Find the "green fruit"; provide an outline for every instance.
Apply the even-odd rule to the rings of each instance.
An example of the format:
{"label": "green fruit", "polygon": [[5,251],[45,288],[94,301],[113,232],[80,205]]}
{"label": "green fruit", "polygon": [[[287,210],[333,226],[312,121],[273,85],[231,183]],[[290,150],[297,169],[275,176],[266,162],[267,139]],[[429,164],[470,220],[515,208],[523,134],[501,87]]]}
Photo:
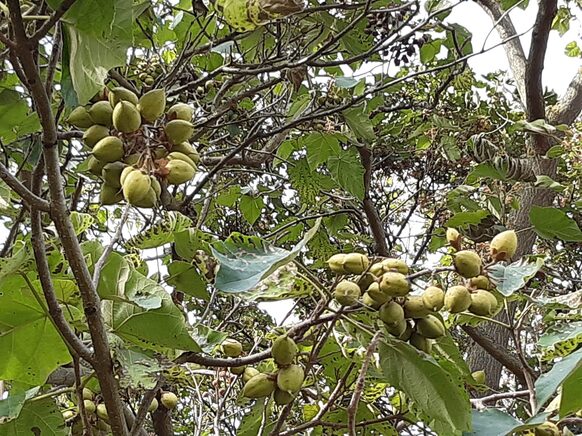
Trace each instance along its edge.
{"label": "green fruit", "polygon": [[367,292],[367,293],[375,302],[379,304],[383,304],[389,301],[390,297],[380,290],[380,286],[379,283],[375,282],[368,287]]}
{"label": "green fruit", "polygon": [[361,290],[357,284],[346,280],[344,280],[338,283],[334,291],[334,297],[340,305],[345,306],[351,306],[356,304],[358,299],[361,294]]}
{"label": "green fruit", "polygon": [[193,108],[188,105],[184,103],[177,103],[171,107],[167,112],[168,120],[180,119],[186,121],[191,121],[194,112]]}
{"label": "green fruit", "polygon": [[96,408],[96,413],[99,418],[104,420],[108,421],[109,419],[107,411],[105,404],[101,403],[102,404],[98,404]]}
{"label": "green fruit", "polygon": [[96,406],[94,402],[88,399],[85,399],[83,402],[85,411],[90,414],[91,414],[95,413],[96,409]]}
{"label": "green fruit", "polygon": [[133,105],[137,105],[139,101],[137,95],[133,92],[125,88],[121,87],[115,87],[109,91],[108,97],[111,107],[114,108],[119,102],[123,101],[127,101],[133,104]]}
{"label": "green fruit", "polygon": [[486,384],[486,375],[485,371],[481,370],[477,370],[479,371],[475,371],[471,374],[476,383],[479,384],[483,385]]}
{"label": "green fruit", "polygon": [[458,274],[465,278],[470,278],[478,276],[481,272],[481,268],[482,264],[481,259],[478,254],[473,251],[465,250],[460,251],[453,255],[453,260],[456,271]]}
{"label": "green fruit", "polygon": [[68,123],[78,128],[85,129],[91,127],[94,123],[87,109],[82,106],[77,106],[71,113],[67,119]]}
{"label": "green fruit", "polygon": [[148,196],[151,184],[151,180],[149,176],[139,171],[131,171],[122,182],[123,193],[124,197],[129,203],[140,207],[140,201]]}
{"label": "green fruit", "polygon": [[235,375],[239,375],[243,374],[245,370],[245,366],[239,366],[237,367],[232,367],[230,368],[230,372]]}
{"label": "green fruit", "polygon": [[256,368],[252,367],[245,367],[242,378],[244,383],[248,382],[251,378],[260,373]]}
{"label": "green fruit", "polygon": [[113,110],[110,104],[106,101],[99,101],[94,103],[88,111],[89,114],[95,125],[96,124],[111,127],[112,123],[112,118]]}
{"label": "green fruit", "polygon": [[90,173],[96,176],[100,176],[102,175],[102,171],[105,165],[105,163],[100,161],[93,156],[89,156],[88,160],[87,161],[88,169]]}
{"label": "green fruit", "polygon": [[424,337],[434,339],[444,336],[446,333],[445,327],[441,321],[436,316],[432,315],[428,315],[427,317],[422,319],[418,320],[415,327],[417,332]]}
{"label": "green fruit", "polygon": [[481,289],[488,290],[490,287],[490,283],[489,279],[485,276],[483,275],[479,275],[479,276],[471,278],[469,282],[471,287],[475,289]]}
{"label": "green fruit", "polygon": [[151,184],[151,185],[150,189],[154,191],[155,194],[157,199],[159,199],[161,194],[161,185],[157,178],[153,176],[150,176]]}
{"label": "green fruit", "polygon": [[95,157],[102,162],[108,163],[117,161],[122,159],[124,154],[124,150],[123,143],[121,139],[115,136],[107,136],[99,141],[93,148],[92,153]]}
{"label": "green fruit", "polygon": [[62,416],[65,421],[73,419],[77,415],[75,411],[71,410],[67,410],[62,412]]}
{"label": "green fruit", "polygon": [[376,282],[376,277],[368,272],[367,272],[363,274],[358,278],[357,283],[363,293],[366,291],[370,285]]}
{"label": "green fruit", "polygon": [[497,261],[508,260],[515,255],[517,248],[518,242],[516,232],[512,230],[508,230],[498,234],[493,239],[490,244],[490,253],[493,260]]}
{"label": "green fruit", "polygon": [[396,325],[404,321],[404,311],[401,305],[393,301],[389,301],[381,306],[378,313],[378,317],[385,323],[389,325]]}
{"label": "green fruit", "polygon": [[401,273],[393,272],[387,272],[382,275],[380,283],[380,290],[386,294],[386,295],[394,297],[399,296],[403,296],[407,295],[410,290],[410,284],[406,278],[406,276]]}
{"label": "green fruit", "polygon": [[281,366],[285,366],[291,364],[297,354],[298,350],[297,346],[294,340],[290,338],[286,335],[282,335],[273,341],[271,352],[271,354],[276,363]]}
{"label": "green fruit", "polygon": [[101,175],[105,183],[113,187],[117,188],[121,188],[121,183],[120,179],[123,171],[127,166],[122,162],[114,162],[105,164],[102,170]]}
{"label": "green fruit", "polygon": [[141,153],[132,153],[124,158],[123,162],[127,164],[128,165],[135,165],[138,163],[141,156]]}
{"label": "green fruit", "polygon": [[439,311],[444,305],[445,292],[441,288],[433,286],[430,286],[423,291],[422,298],[423,302],[425,306],[430,310],[435,311]]}
{"label": "green fruit", "polygon": [[398,338],[399,339],[404,341],[408,341],[414,331],[414,330],[410,322],[408,322],[404,321],[406,322],[406,326],[404,332],[399,335]]}
{"label": "green fruit", "polygon": [[277,386],[280,390],[291,393],[295,393],[300,390],[304,380],[304,372],[302,367],[298,365],[289,365],[289,366],[279,369],[277,376]]}
{"label": "green fruit", "polygon": [[242,353],[242,345],[238,340],[228,338],[223,341],[221,345],[221,350],[226,356],[235,358],[240,356]]}
{"label": "green fruit", "polygon": [[96,429],[106,432],[109,434],[111,430],[110,426],[104,421],[102,420],[97,420],[95,424]]}
{"label": "green fruit", "polygon": [[497,302],[497,301],[493,295],[489,292],[481,289],[472,294],[471,295],[471,303],[468,309],[472,313],[483,316],[488,316],[492,311],[492,300],[495,299],[495,307]]}
{"label": "green fruit", "polygon": [[154,208],[158,203],[158,197],[154,189],[150,187],[150,188],[145,196],[131,204],[134,206],[142,208]]}
{"label": "green fruit", "polygon": [[175,393],[169,392],[164,392],[161,396],[160,400],[163,406],[167,409],[171,410],[175,408],[177,406],[178,402],[178,398]]}
{"label": "green fruit", "polygon": [[93,391],[88,388],[83,388],[82,395],[84,400],[93,400],[95,395],[94,395]]}
{"label": "green fruit", "polygon": [[278,389],[275,389],[273,396],[273,398],[276,404],[281,405],[285,405],[291,403],[291,402],[295,397],[295,395],[291,393]]}
{"label": "green fruit", "polygon": [[462,286],[453,286],[448,289],[445,295],[445,308],[451,313],[458,313],[466,310],[470,307],[471,303],[471,295],[466,287]]}
{"label": "green fruit", "polygon": [[148,408],[148,412],[154,412],[159,406],[159,404],[156,398],[154,398],[150,404],[150,405]]}
{"label": "green fruit", "polygon": [[427,338],[421,335],[413,332],[409,339],[409,343],[416,348],[430,355],[432,347],[432,342]]}
{"label": "green fruit", "polygon": [[407,274],[409,271],[407,264],[403,261],[399,259],[387,258],[382,261],[381,264],[383,268],[384,272],[392,272],[390,271],[398,272],[402,274]]}
{"label": "green fruit", "polygon": [[409,326],[405,319],[402,319],[401,321],[395,324],[386,324],[386,328],[389,333],[399,338],[406,333],[406,331]]}
{"label": "green fruit", "polygon": [[406,318],[412,318],[417,319],[426,317],[430,313],[430,309],[425,306],[423,300],[422,296],[408,296],[403,305],[404,313]]}
{"label": "green fruit", "polygon": [[272,394],[276,387],[276,383],[274,379],[270,374],[260,373],[253,377],[244,385],[242,393],[244,397],[251,398],[259,398],[266,397]]}
{"label": "green fruit", "polygon": [[367,292],[363,294],[362,299],[362,304],[371,308],[372,308],[376,309],[380,307],[380,303],[379,303],[375,300],[374,300]]}
{"label": "green fruit", "polygon": [[123,200],[123,196],[119,187],[114,187],[105,183],[101,185],[100,198],[100,203],[103,205],[112,205],[120,202]]}
{"label": "green fruit", "polygon": [[562,433],[557,425],[549,421],[547,421],[542,424],[538,425],[534,430],[535,436],[560,436]]}
{"label": "green fruit", "polygon": [[460,240],[461,236],[459,232],[456,229],[452,228],[447,228],[446,232],[446,236],[447,242],[455,248],[460,247]]}
{"label": "green fruit", "polygon": [[192,123],[184,120],[177,119],[168,122],[165,127],[165,132],[169,142],[173,144],[177,144],[188,141],[192,135],[194,130]]}
{"label": "green fruit", "polygon": [[119,132],[128,133],[134,132],[140,128],[141,124],[141,116],[136,106],[129,102],[125,101],[120,101],[115,107],[113,111],[113,125]]}
{"label": "green fruit", "polygon": [[179,160],[184,162],[188,164],[189,164],[195,171],[197,167],[195,163],[186,155],[180,152],[172,151],[167,157],[167,159],[171,161],[174,160]]}
{"label": "green fruit", "polygon": [[177,185],[185,183],[191,180],[195,175],[196,171],[192,166],[185,162],[181,160],[172,160],[167,163],[165,168],[169,171],[166,177],[168,183],[170,184]]}
{"label": "green fruit", "polygon": [[131,166],[126,166],[122,171],[120,177],[120,184],[123,185],[128,175],[133,172],[137,169]]}
{"label": "green fruit", "polygon": [[172,152],[179,152],[184,154],[190,158],[196,165],[201,161],[200,156],[198,152],[189,142],[183,142],[172,146]]}
{"label": "green fruit", "polygon": [[330,257],[327,262],[328,266],[332,272],[336,273],[337,274],[344,274],[346,273],[343,267],[344,262],[346,254],[336,254]]}
{"label": "green fruit", "polygon": [[343,268],[347,273],[356,274],[361,274],[367,269],[369,265],[369,261],[367,256],[359,253],[350,253],[345,255],[343,264]]}
{"label": "green fruit", "polygon": [[139,100],[137,107],[143,119],[151,123],[153,123],[158,118],[163,115],[166,104],[166,94],[164,89],[155,89],[144,94]]}
{"label": "green fruit", "polygon": [[93,148],[100,140],[108,136],[109,136],[109,130],[107,127],[100,125],[93,125],[86,130],[83,135],[83,141],[89,148]]}
{"label": "green fruit", "polygon": [[375,277],[379,277],[384,273],[384,269],[382,263],[378,262],[380,263],[376,263],[370,266],[369,273],[373,274]]}

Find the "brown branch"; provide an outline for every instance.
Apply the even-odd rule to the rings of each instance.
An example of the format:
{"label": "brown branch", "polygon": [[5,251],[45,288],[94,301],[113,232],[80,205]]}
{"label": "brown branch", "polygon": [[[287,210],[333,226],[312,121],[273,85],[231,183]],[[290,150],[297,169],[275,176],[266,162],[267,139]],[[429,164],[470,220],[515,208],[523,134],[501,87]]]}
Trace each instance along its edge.
{"label": "brown branch", "polygon": [[29,39],[31,43],[36,43],[46,35],[50,30],[62,17],[70,8],[74,4],[76,0],[64,0],[57,9],[51,16]]}
{"label": "brown branch", "polygon": [[80,362],[78,356],[73,356],[73,365],[75,377],[75,389],[79,411],[83,427],[83,436],[93,436],[93,433],[84,402],[83,393],[83,386],[81,378],[81,371]]}
{"label": "brown branch", "polygon": [[575,75],[570,83],[566,92],[554,107],[550,108],[548,112],[548,119],[550,123],[555,125],[560,124],[564,124],[568,125],[572,124],[582,111],[582,66]]}
{"label": "brown branch", "polygon": [[485,407],[485,403],[489,403],[493,402],[494,403],[500,400],[505,399],[511,399],[525,397],[529,396],[529,390],[519,390],[521,391],[507,392],[499,393],[479,398],[471,399],[471,404],[477,408]]}
{"label": "brown branch", "polygon": [[141,402],[136,416],[131,428],[130,432],[130,436],[138,436],[141,432],[144,421],[147,415],[148,410],[152,402],[161,388],[164,382],[162,377],[159,378],[154,388],[147,391],[144,395]]}
{"label": "brown branch", "polygon": [[50,206],[48,202],[40,197],[34,194],[23,184],[15,177],[8,170],[1,162],[0,165],[0,178],[26,202],[29,206],[42,211],[47,212],[50,210]]}

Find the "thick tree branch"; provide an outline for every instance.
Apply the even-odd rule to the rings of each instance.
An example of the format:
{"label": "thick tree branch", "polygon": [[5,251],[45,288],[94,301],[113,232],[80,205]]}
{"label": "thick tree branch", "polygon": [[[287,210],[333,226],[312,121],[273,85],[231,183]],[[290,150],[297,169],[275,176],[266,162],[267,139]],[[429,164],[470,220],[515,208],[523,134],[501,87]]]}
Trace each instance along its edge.
{"label": "thick tree branch", "polygon": [[50,206],[48,202],[40,197],[34,194],[14,176],[9,171],[1,162],[0,164],[0,178],[24,200],[29,206],[44,212],[48,212],[50,210]]}
{"label": "thick tree branch", "polygon": [[569,125],[573,123],[580,114],[582,110],[582,66],[575,75],[570,83],[566,92],[556,105],[548,110],[548,115],[547,117],[550,123],[555,125],[560,124],[564,124]]}

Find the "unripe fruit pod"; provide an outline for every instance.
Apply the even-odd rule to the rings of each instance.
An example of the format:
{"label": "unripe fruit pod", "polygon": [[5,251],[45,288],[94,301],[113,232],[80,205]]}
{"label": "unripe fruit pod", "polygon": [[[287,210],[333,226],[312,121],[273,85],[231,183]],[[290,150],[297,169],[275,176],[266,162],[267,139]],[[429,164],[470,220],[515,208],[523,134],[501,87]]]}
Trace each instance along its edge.
{"label": "unripe fruit pod", "polygon": [[368,292],[365,292],[362,297],[362,304],[371,308],[372,308],[376,309],[380,307],[380,304],[369,295]]}
{"label": "unripe fruit pod", "polygon": [[105,164],[102,170],[101,175],[105,183],[112,187],[121,188],[121,183],[120,179],[123,171],[127,166],[122,162],[113,162]]}
{"label": "unripe fruit pod", "polygon": [[430,355],[432,348],[432,342],[427,338],[421,335],[413,332],[409,339],[409,343],[416,348]]}
{"label": "unripe fruit pod", "polygon": [[458,313],[466,310],[470,307],[471,303],[471,295],[466,287],[462,286],[453,286],[448,289],[445,295],[445,308],[451,313]]}
{"label": "unripe fruit pod", "polygon": [[86,130],[83,135],[83,141],[89,148],[93,148],[100,140],[108,136],[109,136],[109,128],[101,125],[93,125]]}
{"label": "unripe fruit pod", "polygon": [[408,341],[414,331],[414,330],[410,322],[405,321],[406,325],[403,333],[401,333],[397,338],[403,341]]}
{"label": "unripe fruit pod", "polygon": [[439,311],[444,305],[445,292],[441,288],[433,286],[430,286],[423,291],[422,298],[423,302],[425,306],[430,310],[435,311]]}
{"label": "unripe fruit pod", "polygon": [[403,260],[391,258],[386,259],[382,260],[381,264],[383,268],[384,272],[398,272],[402,274],[408,274],[409,270],[408,266]]}
{"label": "unripe fruit pod", "polygon": [[494,237],[490,244],[490,253],[493,260],[498,261],[508,260],[514,256],[517,249],[518,242],[516,232],[512,230],[508,230],[500,233]]}
{"label": "unripe fruit pod", "polygon": [[400,338],[404,335],[409,325],[404,318],[401,321],[395,324],[386,324],[386,328],[389,333],[399,338]]}
{"label": "unripe fruit pod", "polygon": [[67,410],[62,412],[63,419],[66,421],[72,419],[77,415],[75,411],[71,410]]}
{"label": "unripe fruit pod", "polygon": [[404,313],[406,318],[412,318],[417,319],[426,317],[430,313],[430,309],[425,306],[423,300],[422,296],[408,296],[403,305]]}
{"label": "unripe fruit pod", "polygon": [[446,333],[445,327],[441,321],[437,317],[433,315],[428,315],[427,317],[422,319],[418,320],[415,327],[417,332],[424,337],[434,339],[444,336]]}
{"label": "unripe fruit pod", "polygon": [[235,358],[240,356],[242,353],[242,345],[238,340],[228,338],[223,341],[221,345],[221,350],[226,356]]}
{"label": "unripe fruit pod", "polygon": [[164,113],[166,104],[166,94],[164,89],[154,89],[144,94],[138,101],[137,107],[143,119],[151,123],[152,123]]}
{"label": "unripe fruit pod", "polygon": [[121,189],[117,187],[113,187],[105,183],[101,185],[100,198],[100,203],[103,205],[112,205],[120,202],[123,200],[123,196],[121,192]]}
{"label": "unripe fruit pod", "polygon": [[95,125],[96,124],[111,127],[112,123],[112,118],[113,110],[110,104],[106,101],[99,101],[94,103],[88,111],[89,114]]}
{"label": "unripe fruit pod", "polygon": [[453,228],[447,228],[446,233],[446,237],[447,241],[451,246],[457,250],[461,250],[461,236],[459,232],[455,229]]}
{"label": "unripe fruit pod", "polygon": [[136,165],[138,163],[141,156],[141,153],[132,153],[124,158],[123,161],[125,164],[130,165]]}
{"label": "unripe fruit pod", "polygon": [[328,259],[327,264],[331,271],[337,274],[344,274],[346,273],[343,267],[344,262],[346,254],[339,253],[341,254],[337,254],[333,255]]}
{"label": "unripe fruit pod", "polygon": [[123,185],[128,175],[133,172],[137,169],[131,166],[126,166],[122,171],[120,177],[120,184]]}
{"label": "unripe fruit pod", "polygon": [[82,106],[77,106],[71,113],[67,119],[68,123],[78,128],[85,129],[91,127],[94,123],[87,109]]}
{"label": "unripe fruit pod", "polygon": [[360,288],[362,292],[365,292],[371,284],[376,282],[376,277],[368,272],[367,272],[363,274],[358,278],[357,283]]}
{"label": "unripe fruit pod", "polygon": [[145,196],[138,200],[130,204],[137,207],[144,208],[154,208],[158,203],[158,197],[155,190],[150,186],[150,188]]}
{"label": "unripe fruit pod", "polygon": [[96,409],[96,405],[95,404],[92,400],[86,399],[83,402],[85,411],[90,414],[91,414],[95,413]]}
{"label": "unripe fruit pod", "polygon": [[180,152],[186,155],[197,165],[200,161],[200,155],[196,149],[188,142],[183,142],[172,146],[172,152]]}
{"label": "unripe fruit pod", "polygon": [[126,101],[120,101],[115,107],[113,111],[113,125],[115,129],[121,132],[126,133],[134,132],[140,128],[141,124],[141,116],[137,108],[133,104]]}
{"label": "unripe fruit pod", "polygon": [[470,278],[474,277],[479,276],[481,272],[481,268],[482,264],[481,259],[478,254],[473,251],[468,250],[460,251],[453,255],[453,261],[455,268],[456,272],[460,275],[465,278]]}
{"label": "unripe fruit pod", "polygon": [[103,420],[97,420],[95,424],[96,429],[109,433],[111,429],[109,425]]}
{"label": "unripe fruit pod", "polygon": [[291,403],[291,402],[295,397],[295,395],[291,393],[279,389],[275,389],[273,396],[273,398],[276,404],[281,405],[285,405]]}
{"label": "unripe fruit pod", "polygon": [[171,107],[167,112],[168,119],[171,120],[177,119],[187,121],[191,121],[193,114],[193,108],[188,105],[184,103],[177,103]]}
{"label": "unripe fruit pod", "polygon": [[154,412],[159,406],[159,404],[156,398],[154,398],[150,404],[150,405],[148,408],[148,412]]}
{"label": "unripe fruit pod", "polygon": [[350,253],[345,255],[343,266],[343,269],[347,272],[353,274],[361,274],[368,268],[369,264],[369,260],[367,256],[359,253]]}
{"label": "unripe fruit pod", "polygon": [[562,433],[557,425],[549,421],[547,421],[542,424],[538,425],[534,430],[535,436],[560,436]]}
{"label": "unripe fruit pod", "polygon": [[153,190],[156,196],[156,199],[159,199],[161,194],[161,185],[157,178],[153,176],[150,176],[151,184],[150,189]]}
{"label": "unripe fruit pod", "polygon": [[361,294],[361,290],[357,284],[346,280],[344,280],[338,283],[334,291],[334,297],[340,305],[344,306],[348,306],[355,305],[357,301]]}
{"label": "unripe fruit pod", "polygon": [[243,374],[245,370],[245,366],[238,366],[236,367],[232,367],[230,368],[230,372],[235,375],[239,375]]}
{"label": "unripe fruit pod", "polygon": [[260,373],[256,368],[246,366],[248,367],[245,367],[242,378],[244,383],[248,382],[251,378]]}
{"label": "unripe fruit pod", "polygon": [[190,165],[195,171],[197,167],[195,163],[185,154],[180,152],[174,151],[172,151],[172,152],[168,154],[167,159],[170,161],[175,160],[179,160],[184,162]]}
{"label": "unripe fruit pod", "polygon": [[102,162],[109,163],[118,161],[122,159],[124,154],[124,150],[123,143],[121,139],[115,136],[107,136],[99,141],[93,148],[92,153],[95,157]]}
{"label": "unripe fruit pod", "polygon": [[281,390],[287,392],[294,393],[298,392],[301,388],[303,384],[304,378],[304,372],[302,367],[298,365],[289,365],[289,366],[279,369],[277,376],[277,387]]}
{"label": "unripe fruit pod", "polygon": [[380,289],[387,295],[393,297],[400,296],[404,296],[408,294],[410,290],[410,284],[404,275],[400,273],[394,272],[388,272],[383,274],[380,283]]}
{"label": "unripe fruit pod", "polygon": [[177,119],[168,122],[164,129],[167,137],[169,141],[173,144],[177,144],[188,141],[192,135],[194,130],[192,123],[184,120]]}
{"label": "unripe fruit pod", "polygon": [[101,403],[97,405],[96,409],[96,413],[99,418],[104,420],[108,421],[109,419],[107,411],[105,404]]}
{"label": "unripe fruit pod", "polygon": [[178,397],[172,392],[165,392],[161,395],[160,400],[161,402],[164,407],[170,410],[174,409],[177,406],[178,402]]}
{"label": "unripe fruit pod", "polygon": [[271,354],[276,363],[281,366],[285,366],[291,364],[297,354],[298,350],[297,346],[294,340],[290,338],[286,335],[282,335],[273,341],[271,352]]}
{"label": "unripe fruit pod", "polygon": [[169,184],[177,185],[185,183],[189,181],[193,178],[195,174],[195,170],[192,166],[185,162],[181,160],[170,160],[166,165],[166,169],[169,171],[166,177]]}
{"label": "unripe fruit pod", "polygon": [[133,105],[137,105],[139,100],[136,94],[130,90],[122,87],[116,87],[110,90],[109,89],[108,99],[112,108],[114,108],[119,102],[123,101],[127,101],[133,104]]}
{"label": "unripe fruit pod", "polygon": [[469,308],[468,308],[470,312],[477,315],[486,316],[491,314],[492,310],[492,301],[495,300],[495,307],[497,302],[497,301],[493,295],[487,291],[480,289],[471,295],[471,304]]}
{"label": "unripe fruit pod", "polygon": [[253,377],[244,385],[242,395],[248,398],[261,398],[266,397],[272,394],[276,387],[276,383],[272,376],[264,373],[260,373]]}
{"label": "unripe fruit pod", "polygon": [[396,325],[404,321],[404,311],[401,305],[393,301],[389,301],[381,306],[378,313],[378,317],[385,323],[389,325]]}
{"label": "unripe fruit pod", "polygon": [[482,289],[486,290],[490,289],[490,283],[489,279],[485,276],[483,275],[479,275],[479,276],[471,278],[469,282],[470,287],[476,289]]}
{"label": "unripe fruit pod", "polygon": [[82,395],[84,400],[93,400],[95,395],[94,395],[93,391],[88,388],[83,388]]}
{"label": "unripe fruit pod", "polygon": [[367,294],[377,303],[381,305],[389,301],[390,297],[383,292],[381,291],[379,283],[375,282],[369,286],[367,290]]}
{"label": "unripe fruit pod", "polygon": [[89,156],[87,163],[89,172],[94,175],[96,176],[100,176],[102,175],[102,171],[105,165],[105,163],[100,161],[93,156]]}
{"label": "unripe fruit pod", "polygon": [[136,205],[149,194],[151,183],[150,177],[144,174],[140,171],[133,171],[128,174],[123,181],[122,184],[124,198],[132,205]]}
{"label": "unripe fruit pod", "polygon": [[479,384],[483,385],[486,384],[486,375],[485,371],[481,370],[477,370],[479,371],[475,371],[471,374],[476,383]]}
{"label": "unripe fruit pod", "polygon": [[369,273],[373,274],[374,276],[379,277],[385,272],[383,266],[381,262],[377,262],[370,266]]}

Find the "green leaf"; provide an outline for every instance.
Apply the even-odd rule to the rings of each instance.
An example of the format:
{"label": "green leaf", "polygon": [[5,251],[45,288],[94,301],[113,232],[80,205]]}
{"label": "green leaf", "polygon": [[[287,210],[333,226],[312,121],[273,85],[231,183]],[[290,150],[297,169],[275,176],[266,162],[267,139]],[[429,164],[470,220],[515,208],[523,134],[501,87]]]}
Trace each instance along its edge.
{"label": "green leaf", "polygon": [[365,171],[360,160],[356,150],[353,147],[346,151],[341,151],[336,155],[330,157],[327,162],[327,167],[335,181],[337,181],[340,186],[359,200],[364,200],[364,175]]}
{"label": "green leaf", "polygon": [[[14,141],[24,135],[38,130],[40,126],[36,113],[29,115],[29,108],[25,100],[19,92],[9,89],[0,90],[0,139],[5,143],[9,143]],[[31,116],[32,125],[26,120]]]}
{"label": "green leaf", "polygon": [[122,373],[120,383],[123,388],[131,387],[135,389],[151,389],[156,385],[157,381],[156,373],[162,371],[163,367],[160,365],[159,361],[139,351],[123,348],[116,350],[115,355],[119,362]]}
{"label": "green leaf", "polygon": [[418,351],[407,343],[388,337],[385,342],[381,343],[379,350],[380,358],[380,365],[387,382],[410,397],[421,411],[431,420],[437,421],[443,426],[449,429],[451,434],[456,431],[465,431],[470,429],[470,406],[466,392],[454,382],[450,374],[438,365],[433,359]]}
{"label": "green leaf", "polygon": [[481,436],[505,436],[513,432],[518,427],[522,426],[524,424],[511,416],[497,409],[489,408],[481,411],[475,410],[472,411],[472,431],[470,432],[464,433],[464,435]]}
{"label": "green leaf", "polygon": [[467,184],[471,184],[475,183],[478,179],[483,178],[490,178],[496,180],[506,180],[507,176],[508,175],[486,162],[483,162],[474,167],[471,172],[467,175],[466,182]]}
{"label": "green leaf", "polygon": [[571,354],[555,364],[550,371],[541,375],[535,382],[535,391],[537,403],[536,412],[540,410],[553,395],[563,382],[570,376],[576,373],[582,366],[582,349],[579,350]]}
{"label": "green leaf", "polygon": [[376,138],[371,120],[361,107],[354,107],[343,112],[342,114],[351,131],[355,134],[356,137],[370,142]]}
{"label": "green leaf", "polygon": [[197,251],[201,250],[205,252],[210,253],[209,245],[212,241],[212,236],[199,230],[192,228],[179,232],[175,233],[175,239],[174,248],[176,252],[182,259],[191,260],[195,257]]}
{"label": "green leaf", "polygon": [[260,216],[262,211],[264,207],[264,202],[261,196],[257,196],[245,195],[241,196],[239,206],[243,216],[249,224],[253,225]]}
{"label": "green leaf", "polygon": [[311,170],[315,170],[319,165],[327,161],[328,158],[333,155],[339,155],[341,152],[341,148],[337,136],[332,134],[326,133],[316,132],[309,135],[302,140],[306,145],[308,163]]}
{"label": "green leaf", "polygon": [[294,259],[318,230],[322,219],[318,219],[312,228],[307,232],[302,240],[290,251],[271,245],[267,242],[257,237],[243,235],[239,233],[234,233],[225,241],[216,242],[211,246],[213,255],[220,262],[220,268],[216,276],[215,285],[217,289],[227,292],[243,292],[251,289],[276,270]]}
{"label": "green leaf", "polygon": [[91,215],[85,213],[81,213],[73,211],[70,215],[70,219],[76,235],[78,235],[84,232],[90,228],[93,224],[95,220]]}
{"label": "green leaf", "polygon": [[261,281],[253,290],[244,293],[239,296],[254,301],[277,301],[289,299],[296,299],[305,297],[311,294],[314,290],[313,284],[298,273],[297,267],[292,263],[288,263],[280,268],[272,274]]}
{"label": "green leaf", "polygon": [[537,175],[536,178],[535,186],[542,187],[555,190],[557,192],[561,192],[565,190],[566,188],[561,184],[553,180],[553,179],[546,175]]}
{"label": "green leaf", "polygon": [[174,242],[174,236],[175,232],[180,232],[186,229],[192,225],[192,221],[187,217],[176,211],[165,212],[160,221],[143,232],[141,232],[130,239],[126,244],[127,247],[131,247],[139,249],[147,249],[159,247],[169,243]]}
{"label": "green leaf", "polygon": [[272,407],[272,401],[265,402],[264,400],[258,400],[251,409],[250,412],[245,414],[237,431],[237,436],[260,436],[264,433],[260,431],[263,421],[263,416],[270,416]]}
{"label": "green leaf", "polygon": [[580,390],[582,386],[582,365],[578,365],[578,368],[563,382],[562,388],[560,406],[560,416],[566,416],[581,409],[582,409],[582,396]]}
{"label": "green leaf", "polygon": [[174,261],[168,265],[168,269],[169,275],[167,279],[168,284],[175,287],[178,290],[194,297],[208,301],[209,297],[206,280],[202,277],[195,266],[190,263],[179,261]]}
{"label": "green leaf", "polygon": [[561,342],[568,341],[578,338],[582,341],[582,321],[574,321],[555,326],[552,326],[542,334],[538,341],[537,345],[541,348],[553,348]]}
{"label": "green leaf", "polygon": [[161,307],[162,303],[162,295],[167,295],[166,291],[157,283],[133,269],[132,268],[124,288],[124,297],[129,301],[144,309],[156,309]]}
{"label": "green leaf", "polygon": [[347,77],[343,76],[345,77],[336,77],[335,80],[336,86],[339,88],[345,88],[349,89],[354,87],[358,84],[358,80],[357,80],[352,77]]}
{"label": "green leaf", "polygon": [[301,116],[309,106],[311,102],[311,96],[308,94],[304,94],[295,98],[288,111],[287,116],[291,119],[295,119]]}
{"label": "green leaf", "polygon": [[35,396],[41,388],[39,387],[35,387],[26,391],[15,392],[15,390],[11,390],[8,398],[0,401],[0,424],[4,424],[18,417],[26,401]]}
{"label": "green leaf", "polygon": [[571,41],[571,42],[567,44],[565,48],[565,52],[566,56],[571,57],[582,57],[582,50],[578,45],[576,41]]}
{"label": "green leaf", "polygon": [[582,241],[582,232],[575,221],[567,216],[562,210],[556,208],[533,206],[529,216],[534,229],[541,237],[549,239],[557,238],[569,242],[577,242]]}
{"label": "green leaf", "polygon": [[0,436],[16,436],[31,435],[54,436],[67,436],[69,432],[64,423],[63,417],[54,400],[50,398],[46,398],[38,401],[28,401],[22,409],[18,418],[0,426]]}
{"label": "green leaf", "polygon": [[450,227],[454,228],[463,227],[469,225],[476,225],[480,223],[483,219],[489,216],[489,212],[485,210],[474,211],[460,212],[455,214],[450,218],[449,218],[445,224],[446,227]]}
{"label": "green leaf", "polygon": [[4,258],[0,258],[0,279],[9,275],[17,272],[23,269],[31,258],[30,254],[26,248],[26,243],[23,241],[16,241],[12,249],[12,256]]}
{"label": "green leaf", "polygon": [[539,271],[543,265],[543,259],[538,258],[535,262],[529,262],[525,259],[521,259],[518,261],[506,266],[502,264],[498,263],[488,268],[488,273],[490,278],[496,285],[497,290],[502,294],[507,297],[525,286],[528,280],[532,278]]}
{"label": "green leaf", "polygon": [[208,353],[212,353],[218,345],[219,345],[228,337],[228,333],[223,332],[216,330],[214,330],[204,325],[198,324],[194,326],[192,335],[201,348],[203,352]]}

